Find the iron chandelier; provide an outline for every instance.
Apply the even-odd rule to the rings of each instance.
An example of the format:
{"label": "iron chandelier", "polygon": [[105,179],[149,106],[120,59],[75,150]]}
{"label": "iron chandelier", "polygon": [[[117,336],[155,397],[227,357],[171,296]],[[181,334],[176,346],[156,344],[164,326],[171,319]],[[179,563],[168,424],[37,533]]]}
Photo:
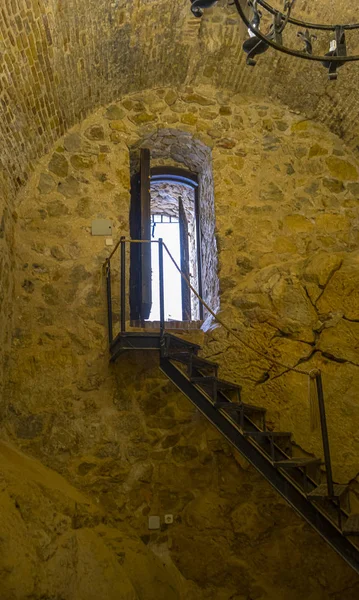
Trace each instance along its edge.
{"label": "iron chandelier", "polygon": [[[256,66],[255,56],[266,52],[271,47],[280,52],[303,59],[320,62],[328,71],[329,80],[337,80],[337,69],[347,62],[359,61],[359,55],[347,53],[346,33],[359,29],[359,23],[337,25],[314,23],[294,18],[294,6],[298,0],[283,0],[283,9],[279,10],[264,0],[231,0],[229,5],[234,5],[240,17],[248,29],[249,37],[243,44],[242,48],[247,55],[247,65]],[[191,0],[191,10],[194,16],[199,18],[203,15],[204,9],[209,8],[216,4],[217,0]],[[316,41],[318,47],[325,43],[329,51],[322,53],[320,48],[315,54]],[[298,37],[303,44],[302,48],[296,48],[294,42]],[[261,31],[261,24],[267,31]],[[288,40],[292,45],[288,46]],[[323,37],[327,38],[324,42]]]}

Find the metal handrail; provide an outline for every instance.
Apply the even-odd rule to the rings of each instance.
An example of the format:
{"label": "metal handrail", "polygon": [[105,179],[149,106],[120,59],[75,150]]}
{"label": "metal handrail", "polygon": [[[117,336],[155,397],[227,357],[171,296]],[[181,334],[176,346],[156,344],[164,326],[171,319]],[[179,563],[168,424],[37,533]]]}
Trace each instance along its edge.
{"label": "metal handrail", "polygon": [[[110,346],[113,340],[112,298],[111,283],[111,259],[120,245],[120,265],[121,269],[120,298],[120,303],[121,307],[120,312],[121,334],[126,334],[126,243],[131,244],[155,243],[159,244],[159,289],[160,311],[160,336],[163,338],[165,331],[164,296],[164,279],[163,256],[163,247],[165,249],[177,269],[191,290],[202,304],[214,318],[243,343],[239,336],[224,324],[222,320],[218,318],[209,306],[192,286],[185,275],[177,264],[162,238],[155,240],[143,240],[127,239],[123,235],[115,246],[111,253],[104,263],[106,270],[106,281],[107,297],[109,340]],[[334,500],[334,491],[330,450],[324,398],[322,376],[319,370],[309,372],[288,366],[266,356],[257,350],[253,349],[258,353],[264,356],[265,359],[293,371],[306,375],[315,380],[317,393],[323,451],[327,483],[328,497]],[[250,348],[250,344],[245,344]]]}

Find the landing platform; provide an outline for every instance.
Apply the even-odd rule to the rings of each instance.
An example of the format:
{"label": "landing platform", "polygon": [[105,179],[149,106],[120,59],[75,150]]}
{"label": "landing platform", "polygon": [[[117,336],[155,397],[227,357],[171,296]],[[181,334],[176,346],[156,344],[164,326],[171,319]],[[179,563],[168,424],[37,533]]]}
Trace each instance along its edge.
{"label": "landing platform", "polygon": [[[120,355],[124,352],[136,350],[155,350],[159,351],[161,347],[161,338],[160,331],[147,331],[142,330],[138,331],[119,333],[110,345],[111,362],[115,362]],[[199,350],[201,346],[193,341],[184,339],[183,335],[188,335],[187,331],[176,330],[176,335],[167,331],[165,332],[164,337],[165,342],[180,340],[182,346],[188,346],[189,349]]]}

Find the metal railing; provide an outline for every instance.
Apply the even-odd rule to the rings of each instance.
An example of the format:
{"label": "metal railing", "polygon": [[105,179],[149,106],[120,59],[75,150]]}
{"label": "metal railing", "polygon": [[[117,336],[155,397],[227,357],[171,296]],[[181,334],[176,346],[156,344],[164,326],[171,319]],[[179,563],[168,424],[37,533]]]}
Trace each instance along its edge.
{"label": "metal railing", "polygon": [[[328,498],[334,498],[334,491],[332,470],[330,450],[326,416],[322,377],[321,372],[319,371],[315,373],[315,377],[318,400],[318,404],[320,419],[320,424],[325,467],[326,471]],[[340,511],[339,513],[339,520],[340,518]]]}
{"label": "metal railing", "polygon": [[[113,313],[111,271],[111,260],[120,246],[120,335],[126,333],[126,244],[159,244],[158,256],[159,278],[159,298],[160,320],[159,325],[161,338],[165,333],[165,305],[164,282],[164,249],[188,286],[204,307],[212,316],[243,344],[237,333],[228,327],[213,311],[193,287],[172,256],[162,238],[155,240],[130,240],[122,236],[105,262],[106,276],[107,304],[109,345],[114,341],[113,330]],[[318,408],[326,477],[328,495],[329,499],[335,499],[328,431],[323,388],[322,376],[319,370],[309,372],[285,365],[263,354],[246,343],[247,347],[262,355],[268,361],[281,366],[289,370],[301,373],[315,380],[318,404]]]}
{"label": "metal railing", "polygon": [[[174,260],[164,243],[162,238],[155,240],[128,240],[122,236],[105,262],[106,272],[107,306],[109,343],[111,344],[114,338],[113,331],[113,311],[112,294],[111,271],[111,259],[120,246],[120,333],[126,333],[126,244],[158,244],[159,248],[158,256],[159,278],[159,299],[160,321],[160,332],[163,337],[165,330],[164,286],[164,262],[163,258],[164,254],[164,247],[172,260]],[[180,270],[177,264],[176,267]]]}

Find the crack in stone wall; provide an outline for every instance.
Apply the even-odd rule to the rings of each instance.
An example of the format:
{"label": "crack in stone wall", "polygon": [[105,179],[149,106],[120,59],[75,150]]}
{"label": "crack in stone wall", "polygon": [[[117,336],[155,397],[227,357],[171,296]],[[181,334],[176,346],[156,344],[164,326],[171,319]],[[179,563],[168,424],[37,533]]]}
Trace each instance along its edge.
{"label": "crack in stone wall", "polygon": [[[51,152],[42,159],[18,201],[16,231],[16,315],[6,392],[7,404],[0,433],[59,472],[105,508],[107,520],[128,525],[152,549],[168,554],[184,578],[199,585],[197,599],[228,600],[236,595],[281,600],[308,600],[308,580],[313,600],[323,599],[353,585],[347,600],[357,598],[358,588],[354,573],[311,531],[255,472],[159,373],[157,357],[143,354],[124,356],[120,363],[109,367],[104,283],[100,268],[109,251],[102,238],[90,236],[93,218],[112,218],[115,239],[128,234],[130,174],[130,152],[140,144],[156,139],[157,131],[176,129],[184,144],[198,138],[205,158],[211,147],[222,318],[246,340],[268,354],[268,361],[235,344],[220,327],[189,334],[220,364],[220,376],[242,384],[244,400],[268,407],[268,427],[293,431],[295,443],[309,454],[321,455],[320,443],[310,431],[307,381],[293,372],[274,379],[279,372],[269,363],[271,357],[293,365],[314,350],[307,367],[319,366],[323,371],[329,423],[336,425],[330,430],[336,480],[354,480],[358,471],[357,406],[358,370],[353,364],[332,362],[323,352],[355,362],[358,312],[358,170],[355,158],[342,142],[325,128],[292,113],[279,104],[246,99],[205,87],[156,90],[129,96],[93,114],[56,143]],[[147,516],[174,514],[174,525],[154,532],[148,530]],[[169,159],[157,157],[158,164],[179,164],[190,148],[175,144]],[[315,310],[304,289],[316,299],[326,285]],[[271,375],[264,384],[256,384],[265,372]],[[118,316],[118,293],[113,308]]]}

